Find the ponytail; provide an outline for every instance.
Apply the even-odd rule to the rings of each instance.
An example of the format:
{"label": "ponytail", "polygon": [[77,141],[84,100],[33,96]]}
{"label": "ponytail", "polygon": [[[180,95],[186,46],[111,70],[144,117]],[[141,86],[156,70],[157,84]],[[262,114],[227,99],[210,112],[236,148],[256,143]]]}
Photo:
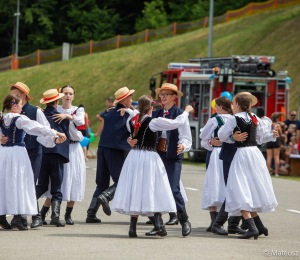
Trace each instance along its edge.
{"label": "ponytail", "polygon": [[3,108],[0,113],[0,126],[3,122],[3,116],[4,108]]}

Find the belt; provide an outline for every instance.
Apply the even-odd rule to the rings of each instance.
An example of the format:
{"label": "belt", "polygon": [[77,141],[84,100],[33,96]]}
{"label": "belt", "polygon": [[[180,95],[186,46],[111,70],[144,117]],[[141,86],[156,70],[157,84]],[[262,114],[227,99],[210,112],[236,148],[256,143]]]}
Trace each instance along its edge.
{"label": "belt", "polygon": [[167,141],[168,140],[164,138],[160,138],[160,140],[158,144],[157,150],[163,152],[167,152],[168,145]]}
{"label": "belt", "polygon": [[79,141],[76,141],[70,140],[71,141],[68,143],[73,144],[79,143]]}

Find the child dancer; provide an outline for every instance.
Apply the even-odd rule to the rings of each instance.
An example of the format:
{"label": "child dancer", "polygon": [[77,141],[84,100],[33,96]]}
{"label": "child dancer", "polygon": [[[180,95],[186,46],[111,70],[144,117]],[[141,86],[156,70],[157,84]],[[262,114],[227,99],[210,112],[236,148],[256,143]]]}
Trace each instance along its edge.
{"label": "child dancer", "polygon": [[[83,151],[79,143],[83,138],[82,133],[76,129],[76,126],[83,125],[85,121],[85,113],[83,108],[79,108],[71,105],[74,99],[75,93],[74,87],[66,85],[61,88],[61,93],[65,94],[62,98],[62,106],[58,104],[57,111],[61,114],[54,115],[54,120],[60,122],[63,120],[68,118],[70,120],[69,129],[70,138],[69,155],[69,163],[64,163],[64,175],[61,190],[63,198],[63,201],[67,201],[67,204],[65,216],[66,225],[74,225],[71,215],[75,201],[81,201],[84,199],[86,175],[86,169]],[[41,216],[44,225],[48,223],[45,220],[45,216],[51,205],[51,199],[50,188],[46,194],[47,198],[41,211]]]}
{"label": "child dancer", "polygon": [[220,97],[214,100],[216,101],[215,109],[218,116],[209,119],[207,123],[200,131],[201,145],[209,151],[212,151],[207,169],[203,188],[202,199],[202,203],[201,208],[204,210],[210,210],[211,222],[210,226],[205,230],[210,233],[212,226],[217,216],[217,213],[220,209],[225,199],[225,185],[223,173],[223,161],[219,159],[219,155],[221,150],[222,143],[218,140],[218,131],[226,122],[232,115],[231,102],[229,98],[225,97]]}
{"label": "child dancer", "polygon": [[154,119],[150,117],[153,108],[152,98],[145,95],[138,100],[138,109],[140,113],[134,117],[130,116],[127,121],[127,129],[138,142],[128,155],[124,163],[120,176],[112,205],[112,210],[122,214],[131,215],[131,222],[129,232],[129,237],[137,237],[136,230],[137,219],[139,215],[146,216],[154,216],[157,234],[161,236],[166,236],[167,234],[161,215],[165,213],[176,211],[176,207],[166,171],[163,163],[156,151],[157,131],[170,130],[175,129],[183,125],[188,116],[188,113],[193,111],[192,106],[187,106],[185,112],[179,116],[174,120],[163,118]]}
{"label": "child dancer", "polygon": [[[16,95],[10,94],[4,100],[0,120],[0,135],[3,134],[8,137],[8,141],[0,147],[0,224],[1,228],[10,229],[15,226],[18,230],[29,230],[21,223],[21,214],[27,216],[32,216],[37,214],[37,205],[36,201],[34,177],[28,154],[25,148],[24,138],[25,132],[31,135],[39,136],[36,140],[49,147],[55,147],[54,141],[56,135],[64,137],[65,135],[42,125],[36,121],[30,120],[26,115],[20,115],[22,108],[22,101],[20,97]],[[6,220],[8,214],[14,215],[10,226]],[[60,138],[56,143],[62,142],[63,138]],[[44,139],[40,136],[50,136]],[[3,114],[6,109],[7,113]]]}
{"label": "child dancer", "polygon": [[250,111],[251,99],[250,95],[238,94],[233,101],[233,109],[235,116],[228,119],[224,126],[218,132],[219,137],[221,142],[232,142],[232,136],[234,129],[238,129],[242,133],[247,132],[248,136],[244,142],[234,142],[238,149],[231,164],[226,189],[226,210],[230,216],[238,216],[243,215],[249,229],[244,235],[237,237],[243,239],[247,239],[253,237],[255,239],[262,234],[268,235],[268,230],[264,226],[256,212],[266,213],[274,211],[274,208],[278,205],[274,193],[271,178],[268,171],[265,160],[257,145],[266,140],[267,135],[269,140],[275,141],[277,133],[270,132],[272,123],[270,119],[268,125],[257,117],[252,115]]}

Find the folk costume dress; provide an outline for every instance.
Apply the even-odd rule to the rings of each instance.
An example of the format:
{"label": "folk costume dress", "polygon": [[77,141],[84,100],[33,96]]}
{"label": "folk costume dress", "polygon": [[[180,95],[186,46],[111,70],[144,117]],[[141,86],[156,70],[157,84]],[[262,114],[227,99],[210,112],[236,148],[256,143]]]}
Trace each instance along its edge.
{"label": "folk costume dress", "polygon": [[209,207],[217,206],[217,211],[219,211],[225,199],[225,185],[223,171],[223,161],[219,159],[219,155],[222,147],[213,147],[209,142],[216,137],[218,137],[218,132],[220,128],[224,125],[227,120],[233,116],[229,114],[222,114],[212,118],[210,118],[207,123],[200,131],[201,145],[209,151],[212,151],[206,172],[205,179],[203,187],[202,200],[201,209],[205,210],[209,210]]}
{"label": "folk costume dress", "polygon": [[27,116],[14,113],[7,113],[3,115],[3,122],[0,127],[0,136],[3,134],[8,137],[8,142],[0,146],[0,215],[16,215],[21,214],[24,216],[36,215],[37,213],[36,195],[33,171],[25,145],[24,138],[26,132],[33,136],[38,136],[37,141],[48,147],[54,147],[55,145],[53,139],[58,132],[42,125],[36,121],[30,120]]}
{"label": "folk costume dress", "polygon": [[[162,118],[153,119],[148,115],[143,116],[137,136],[135,137],[138,141],[134,148],[130,151],[124,163],[120,176],[114,199],[112,205],[111,209],[121,214],[132,215],[153,216],[153,212],[160,212],[163,214],[171,212],[176,212],[176,207],[175,202],[169,182],[166,170],[162,161],[156,150],[157,131],[177,129],[188,119],[188,113],[185,112],[173,120]],[[127,121],[127,129],[132,135],[135,126],[131,115]]]}
{"label": "folk costume dress", "polygon": [[229,213],[229,216],[239,216],[241,215],[240,211],[243,210],[253,212],[266,213],[274,211],[274,209],[278,204],[273,190],[272,181],[263,156],[257,145],[268,141],[276,141],[271,130],[272,121],[270,119],[266,118],[261,119],[255,116],[253,118],[258,121],[256,129],[252,124],[252,120],[246,112],[242,112],[236,114],[228,120],[218,133],[220,141],[225,142],[231,142],[230,137],[233,133],[233,129],[240,131],[241,133],[248,132],[248,136],[246,140],[242,142],[235,142],[235,144],[238,148],[230,167],[226,190],[226,206],[225,210]]}
{"label": "folk costume dress", "polygon": [[[84,156],[82,148],[79,143],[79,142],[83,140],[83,136],[81,132],[76,129],[77,126],[84,124],[85,120],[85,113],[84,109],[73,106],[69,109],[63,109],[61,105],[57,106],[57,111],[62,114],[68,114],[73,116],[74,120],[70,120],[69,131],[70,136],[69,157],[69,163],[64,163],[64,171],[63,182],[61,188],[62,195],[63,197],[63,201],[81,201],[84,199],[86,178],[86,168]],[[50,190],[51,184],[49,184],[49,189],[44,196],[51,198]]]}

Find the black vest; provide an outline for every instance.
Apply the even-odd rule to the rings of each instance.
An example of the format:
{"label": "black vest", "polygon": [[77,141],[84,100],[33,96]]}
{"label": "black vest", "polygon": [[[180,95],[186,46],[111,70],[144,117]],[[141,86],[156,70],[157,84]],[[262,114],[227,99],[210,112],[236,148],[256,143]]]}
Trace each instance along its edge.
{"label": "black vest", "polygon": [[[142,119],[141,126],[137,134],[133,139],[137,139],[138,141],[136,145],[135,145],[133,149],[144,150],[148,151],[152,151],[156,152],[156,143],[158,135],[157,132],[152,132],[149,127],[149,125],[151,121],[153,118],[149,117],[146,117],[143,121]],[[130,127],[132,135],[133,135],[134,129],[134,123],[131,119],[130,123]]]}
{"label": "black vest", "polygon": [[241,142],[235,142],[235,146],[239,148],[241,147],[256,146],[257,146],[256,137],[256,128],[253,126],[251,118],[249,122],[246,122],[245,119],[235,116],[237,123],[237,128],[241,133],[246,132],[248,133],[248,136],[245,141]]}
{"label": "black vest", "polygon": [[18,146],[25,146],[24,139],[25,132],[21,129],[19,129],[16,127],[16,123],[17,119],[21,116],[19,116],[12,118],[12,119],[9,126],[5,126],[4,119],[2,125],[0,126],[1,128],[2,134],[8,137],[8,141],[4,144],[0,144],[5,147]]}
{"label": "black vest", "polygon": [[67,119],[63,120],[60,124],[56,122],[52,119],[52,116],[59,113],[55,108],[51,106],[47,106],[44,110],[44,113],[46,117],[49,122],[51,128],[61,133],[65,133],[67,138],[65,142],[61,144],[57,144],[54,148],[49,148],[42,146],[43,152],[44,154],[49,153],[58,154],[64,157],[64,163],[68,163],[69,161],[69,144],[70,140],[69,129],[69,119]]}
{"label": "black vest", "polygon": [[[28,102],[23,106],[21,114],[24,115],[25,115],[30,119],[36,121],[37,117],[37,110],[38,108],[29,104],[29,102]],[[25,137],[24,141],[26,145],[26,149],[37,149],[41,148],[41,144],[38,142],[37,141],[37,136],[26,134]]]}

